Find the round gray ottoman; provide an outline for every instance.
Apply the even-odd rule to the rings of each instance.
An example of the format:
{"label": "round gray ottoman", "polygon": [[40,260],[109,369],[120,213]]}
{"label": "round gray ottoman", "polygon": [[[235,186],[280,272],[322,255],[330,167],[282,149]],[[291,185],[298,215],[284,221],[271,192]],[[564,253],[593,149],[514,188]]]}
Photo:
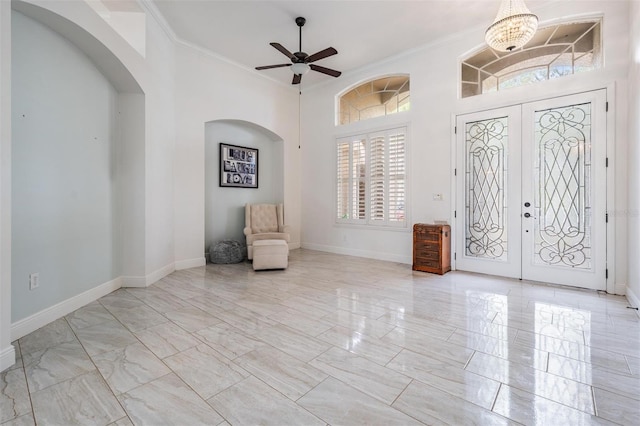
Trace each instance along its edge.
{"label": "round gray ottoman", "polygon": [[244,261],[246,249],[243,244],[237,241],[225,240],[226,241],[221,241],[211,245],[209,250],[210,262],[217,264],[225,264],[238,263]]}

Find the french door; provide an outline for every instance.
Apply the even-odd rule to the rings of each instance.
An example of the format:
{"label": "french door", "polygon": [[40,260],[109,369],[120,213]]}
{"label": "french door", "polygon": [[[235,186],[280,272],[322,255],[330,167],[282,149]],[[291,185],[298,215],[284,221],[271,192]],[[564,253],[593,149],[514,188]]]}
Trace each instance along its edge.
{"label": "french door", "polygon": [[458,116],[457,133],[456,269],[601,290],[606,289],[606,90],[591,92]]}

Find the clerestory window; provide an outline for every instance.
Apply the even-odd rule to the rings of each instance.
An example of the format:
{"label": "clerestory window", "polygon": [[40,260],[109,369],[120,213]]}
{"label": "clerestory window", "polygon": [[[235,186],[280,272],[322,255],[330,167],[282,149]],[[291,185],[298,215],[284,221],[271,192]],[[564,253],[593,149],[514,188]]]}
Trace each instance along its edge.
{"label": "clerestory window", "polygon": [[463,60],[461,64],[461,97],[468,97],[534,83],[592,70],[602,67],[602,41],[600,20],[583,22],[563,23],[538,29],[533,39],[522,48],[511,52],[502,53],[488,47]]}
{"label": "clerestory window", "polygon": [[377,117],[393,114],[404,111],[410,110],[410,80],[409,75],[395,75],[368,81],[361,84],[345,93],[339,97],[338,114],[338,123],[342,125]]}

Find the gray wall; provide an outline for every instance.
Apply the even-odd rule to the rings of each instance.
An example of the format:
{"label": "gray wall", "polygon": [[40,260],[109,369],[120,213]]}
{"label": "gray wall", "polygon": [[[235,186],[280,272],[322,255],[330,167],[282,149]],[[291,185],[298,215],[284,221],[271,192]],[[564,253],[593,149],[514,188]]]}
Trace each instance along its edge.
{"label": "gray wall", "polygon": [[[12,127],[13,131],[12,150],[12,321],[17,321],[121,275],[118,250],[120,222],[115,167],[118,97],[114,88],[87,57],[73,45],[56,33],[20,13],[14,12],[12,31]],[[29,273],[40,273],[40,288],[29,291]]]}
{"label": "gray wall", "polygon": [[145,95],[140,93],[118,93],[118,126],[116,162],[117,166],[117,191],[119,195],[121,224],[120,233],[122,237],[120,255],[122,266],[121,272],[125,280],[129,277],[140,277],[146,275],[145,266],[145,135]]}
{"label": "gray wall", "polygon": [[[274,134],[265,129],[247,122],[230,120],[221,120],[205,123],[205,252],[208,253],[211,244],[224,239],[230,239],[245,242],[243,231],[244,225],[244,204],[249,203],[282,203],[284,198],[284,151],[283,142]],[[259,149],[258,180],[259,188],[243,188],[219,187],[219,146],[220,142]],[[285,224],[286,222],[286,206],[285,208]]]}

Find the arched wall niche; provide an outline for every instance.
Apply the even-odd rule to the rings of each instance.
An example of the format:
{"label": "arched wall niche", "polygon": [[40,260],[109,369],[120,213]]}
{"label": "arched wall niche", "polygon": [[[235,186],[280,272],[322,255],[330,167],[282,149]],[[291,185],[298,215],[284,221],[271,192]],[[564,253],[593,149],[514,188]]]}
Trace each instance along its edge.
{"label": "arched wall niche", "polygon": [[[35,292],[25,291],[24,280],[12,279],[12,339],[18,338],[55,319],[41,314],[54,305],[72,300],[77,296],[99,287],[108,293],[109,284],[122,277],[145,276],[145,95],[138,80],[118,56],[95,36],[83,27],[53,11],[30,3],[17,1],[12,4],[12,20],[14,53],[23,53],[25,45],[33,50],[31,56],[23,58],[14,55],[14,86],[12,99],[13,157],[11,166],[14,183],[12,187],[13,194],[20,194],[46,184],[48,189],[41,191],[42,200],[38,203],[39,217],[28,216],[31,201],[14,197],[12,201],[12,277],[39,271],[41,287]],[[75,69],[63,61],[49,61],[44,68],[47,72],[39,76],[33,71],[37,66],[39,43],[56,49],[81,66],[79,72],[88,77],[76,83]],[[48,178],[41,167],[37,173],[28,173],[31,161],[51,165],[53,157],[41,158],[49,154],[38,143],[60,146],[67,156],[58,155],[59,165],[47,169],[53,174]],[[63,76],[69,73],[64,85],[50,84],[51,90],[42,90],[31,93],[30,83],[41,77]],[[110,92],[96,101],[89,95],[85,109],[90,122],[85,121],[83,109],[78,107],[77,93]],[[85,178],[100,181],[100,191],[86,191]],[[33,256],[33,250],[41,250],[55,247],[56,256]],[[103,229],[94,241],[89,241],[92,236],[82,230]],[[81,167],[64,169],[65,164],[83,164],[87,175],[83,174]],[[46,137],[38,137],[35,129],[49,129]],[[48,228],[47,234],[35,235],[43,226]],[[73,144],[90,148],[86,150],[73,149]],[[94,250],[103,243],[109,247],[105,250]],[[91,112],[95,105],[102,113],[98,115]],[[24,175],[34,176],[39,182],[28,179]],[[55,187],[56,182],[62,182],[66,187]],[[102,215],[97,206],[109,212]],[[66,180],[59,180],[62,170]],[[30,242],[41,240],[37,247]],[[91,87],[81,86],[88,81]],[[39,37],[32,37],[35,29]],[[19,110],[29,111],[24,116]]]}
{"label": "arched wall niche", "polygon": [[[205,253],[209,253],[210,244],[223,240],[236,240],[244,243],[244,207],[246,203],[284,203],[284,141],[279,135],[255,123],[242,120],[222,119],[205,123]],[[258,162],[258,188],[219,187],[220,163],[219,148],[221,143],[259,149]]]}

